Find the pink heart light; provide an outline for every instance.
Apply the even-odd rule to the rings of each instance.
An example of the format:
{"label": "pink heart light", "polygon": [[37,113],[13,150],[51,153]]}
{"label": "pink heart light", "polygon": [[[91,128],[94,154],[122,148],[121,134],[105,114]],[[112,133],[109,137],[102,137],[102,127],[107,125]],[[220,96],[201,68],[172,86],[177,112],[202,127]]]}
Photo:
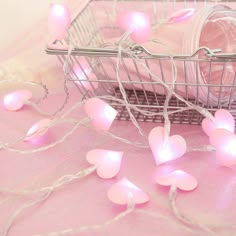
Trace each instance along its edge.
{"label": "pink heart light", "polygon": [[193,8],[189,8],[185,9],[182,9],[176,12],[169,17],[168,22],[169,23],[176,23],[185,21],[192,17],[195,11],[195,9]]}
{"label": "pink heart light", "polygon": [[7,110],[11,111],[15,111],[19,110],[24,106],[24,102],[31,99],[32,97],[32,92],[28,90],[18,90],[16,91],[15,91],[5,95],[3,101],[4,106]]}
{"label": "pink heart light", "polygon": [[70,11],[69,10],[65,5],[61,4],[51,4],[49,9],[48,20],[48,28],[49,32],[56,40],[60,40],[64,39],[71,21]]}
{"label": "pink heart light", "polygon": [[88,152],[86,158],[89,163],[96,166],[96,169],[98,176],[104,179],[109,179],[114,177],[119,173],[121,165],[123,154],[123,152],[119,152],[107,150],[100,149],[96,149]]}
{"label": "pink heart light", "polygon": [[220,163],[221,165],[229,167],[236,165],[236,135],[232,133],[232,132],[225,129],[215,129],[211,134],[209,138],[210,140],[211,145],[213,145],[216,149],[216,157]]}
{"label": "pink heart light", "polygon": [[90,118],[91,118],[93,126],[99,130],[101,131],[105,131],[105,132],[109,130],[115,118],[118,113],[115,109],[110,106],[110,105],[98,98],[89,98],[84,105],[84,107],[85,111]]}
{"label": "pink heart light", "polygon": [[148,202],[149,201],[149,197],[146,193],[131,182],[128,179],[124,178],[122,179],[111,187],[108,192],[108,197],[110,201],[116,204],[123,205],[127,205],[132,201],[136,204],[143,204]]}
{"label": "pink heart light", "polygon": [[231,131],[229,132],[234,132],[235,126],[235,122],[233,117],[229,111],[223,109],[217,110],[215,114],[213,122],[211,119],[207,118],[205,118],[202,122],[202,128],[205,133],[209,136],[210,136],[213,131],[217,129],[221,128]]}
{"label": "pink heart light", "polygon": [[174,135],[169,137],[166,143],[164,143],[164,128],[162,127],[155,127],[149,134],[149,144],[154,156],[157,165],[173,160],[174,160],[182,156],[183,156],[186,151],[187,147],[185,140],[182,136],[178,135]]}
{"label": "pink heart light", "polygon": [[184,191],[191,191],[195,189],[197,187],[198,183],[195,177],[181,170],[177,170],[165,175],[157,175],[155,179],[156,183],[163,186],[175,186],[180,189]]}
{"label": "pink heart light", "polygon": [[42,136],[48,132],[48,127],[49,127],[52,120],[50,119],[43,119],[41,120],[36,123],[29,129],[25,138],[24,141],[30,141],[38,138]]}
{"label": "pink heart light", "polygon": [[79,64],[74,64],[73,69],[74,74],[76,75],[75,82],[76,83],[81,86],[82,86],[88,90],[92,91],[98,88],[98,84],[96,76],[91,72],[91,70],[90,66],[87,61],[83,58],[80,58]]}
{"label": "pink heart light", "polygon": [[149,16],[141,12],[128,12],[126,13],[122,13],[118,15],[117,19],[117,23],[120,28],[126,31],[131,33],[130,37],[133,40],[137,43],[143,43],[150,39],[151,35],[151,25]]}

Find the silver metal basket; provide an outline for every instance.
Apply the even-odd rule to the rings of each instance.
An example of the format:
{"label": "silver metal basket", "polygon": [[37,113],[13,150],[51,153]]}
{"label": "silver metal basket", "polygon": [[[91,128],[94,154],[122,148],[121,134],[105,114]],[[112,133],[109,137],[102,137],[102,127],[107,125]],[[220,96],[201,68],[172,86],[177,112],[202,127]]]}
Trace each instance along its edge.
{"label": "silver metal basket", "polygon": [[[150,63],[154,60],[159,69],[162,73],[158,75],[164,83],[166,79],[163,67],[164,63],[173,60],[177,63],[182,64],[183,71],[185,71],[183,82],[175,84],[176,89],[180,88],[186,101],[190,102],[208,109],[212,113],[220,108],[230,110],[236,120],[236,103],[234,99],[236,96],[236,71],[234,71],[234,80],[232,84],[224,84],[224,78],[228,63],[232,63],[236,62],[236,54],[232,53],[223,54],[218,50],[211,49],[204,47],[188,55],[174,55],[171,58],[169,55],[155,54],[143,47],[138,45],[133,45],[128,51],[121,53],[120,66],[123,75],[126,79],[122,80],[122,84],[126,89],[126,93],[129,103],[134,105],[141,110],[159,113],[163,112],[166,95],[156,93],[162,85],[149,75],[150,81],[143,80],[140,71],[139,65],[134,57],[141,61],[151,70]],[[87,2],[76,16],[72,22],[66,39],[62,41],[56,41],[47,47],[46,52],[49,54],[56,55],[62,64],[68,63],[69,72],[66,76],[78,89],[82,96],[89,98],[94,96],[111,95],[122,100],[123,97],[117,84],[117,80],[111,75],[111,71],[107,70],[107,66],[116,74],[116,65],[115,61],[119,52],[116,48],[110,48],[105,39],[106,32],[113,30],[115,34],[120,35],[121,33],[115,26],[112,16],[112,8],[114,11],[114,1],[110,0],[92,0]],[[143,10],[143,2],[148,7],[153,9],[152,21],[155,22],[160,14],[157,9],[162,9],[161,14],[162,18],[175,8],[176,4],[182,4],[185,8],[195,6],[196,1],[167,1],[135,0],[124,1],[118,1],[125,8],[127,3],[134,2],[134,10]],[[173,96],[170,101],[168,107],[168,111],[173,112],[169,116],[171,123],[199,124],[202,120],[203,116],[193,109],[185,109],[187,104]],[[145,115],[131,109],[132,113],[138,121],[160,122],[164,121],[163,115]],[[214,63],[222,63],[222,68],[221,83],[213,85],[210,81],[212,72],[211,69]],[[107,101],[119,111],[117,119],[122,120],[129,120],[130,118],[125,106],[119,102],[111,101]],[[198,80],[199,65],[202,61],[208,64],[209,81],[202,83]],[[84,57],[90,66],[93,73],[96,77],[96,80],[89,78],[89,74],[84,71],[80,61],[80,57]],[[194,63],[196,70],[196,82],[192,83],[186,70],[188,63]],[[218,87],[218,101],[212,105],[209,99],[211,90]],[[198,93],[202,86],[207,86],[207,92],[205,101],[200,101]],[[75,63],[79,65],[84,75],[82,79],[77,77],[72,67]],[[87,90],[83,85],[84,81],[91,83],[91,87],[93,87],[93,82],[98,82],[99,85],[97,89]],[[127,68],[127,62],[132,63],[135,71],[135,79]],[[202,4],[216,4],[216,2],[223,2],[230,5],[230,1],[201,1]],[[190,88],[195,88],[196,94],[194,98],[189,95]],[[222,103],[222,98],[227,89],[228,99]],[[204,59],[199,59],[198,54],[203,52],[207,57]],[[69,58],[67,58],[71,45],[73,45]],[[146,89],[147,85],[152,88],[152,92]],[[97,10],[98,5],[102,11]]]}

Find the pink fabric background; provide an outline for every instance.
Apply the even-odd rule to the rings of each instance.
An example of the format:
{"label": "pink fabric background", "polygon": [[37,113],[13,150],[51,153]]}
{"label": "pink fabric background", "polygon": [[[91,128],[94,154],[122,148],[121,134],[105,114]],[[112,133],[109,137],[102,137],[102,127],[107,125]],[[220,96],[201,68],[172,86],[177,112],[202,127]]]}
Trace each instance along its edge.
{"label": "pink fabric background", "polygon": [[[219,225],[234,224],[236,219],[235,204],[235,169],[230,169],[219,167],[215,158],[214,152],[198,152],[188,153],[182,158],[172,163],[157,168],[150,150],[135,148],[118,142],[86,128],[80,128],[62,144],[50,150],[36,154],[20,155],[8,151],[0,150],[0,186],[14,189],[35,188],[48,185],[61,175],[74,173],[87,167],[85,159],[86,152],[94,148],[103,148],[126,151],[119,176],[113,180],[105,181],[101,179],[94,174],[80,181],[71,184],[55,193],[44,203],[28,210],[18,218],[8,236],[17,236],[22,235],[27,236],[61,230],[66,228],[103,223],[125,209],[116,206],[109,202],[106,195],[108,188],[117,180],[125,176],[144,190],[151,196],[151,202],[142,208],[166,214],[172,219],[175,219],[169,209],[168,200],[168,189],[159,187],[154,182],[153,176],[156,171],[176,169],[180,168],[196,176],[199,182],[199,187],[192,193],[179,192],[177,202],[178,206],[185,215],[193,219],[198,220],[206,224]],[[37,36],[46,34],[45,24],[36,24],[37,30],[27,29],[26,33],[18,35],[15,40],[21,39],[23,34],[28,36],[17,45],[12,43],[9,52],[6,46],[1,51],[2,63],[10,63],[6,58],[11,60],[12,68],[25,66],[31,70],[32,80],[37,78],[47,82],[52,91],[58,91],[61,74],[61,68],[55,57],[48,57],[43,50],[44,46],[43,39]],[[147,236],[166,235],[185,236],[192,235],[175,226],[168,222],[147,216],[134,213],[118,223],[109,227],[106,231],[86,233],[80,235],[109,235],[116,236],[124,235]],[[1,123],[0,139],[6,142],[14,140],[23,135],[33,123],[42,117],[28,107],[19,112],[13,113],[7,112],[1,105],[0,110]],[[208,145],[208,140],[199,126],[179,125],[173,125],[172,134],[181,134],[186,138],[188,146]],[[0,194],[0,233],[2,231],[15,209],[30,198],[13,197],[8,195]],[[131,123],[127,122],[115,121],[111,131],[116,134],[134,141],[143,141]],[[52,111],[61,104],[64,96],[63,92],[57,92],[40,105],[48,111]],[[56,128],[51,129],[43,144],[49,143],[61,137],[69,129],[71,125],[61,125]],[[69,101],[67,108],[80,99],[79,93],[71,88]],[[146,134],[158,124],[146,123],[140,123]],[[74,112],[73,117],[80,118],[86,115],[79,109]],[[33,145],[22,143],[16,146],[21,149],[31,149]],[[234,231],[218,231],[219,236],[233,235]],[[1,90],[2,95],[12,88],[8,86]],[[195,235],[206,235],[201,232]],[[22,71],[22,79],[26,76]],[[38,71],[42,73],[40,78]]]}

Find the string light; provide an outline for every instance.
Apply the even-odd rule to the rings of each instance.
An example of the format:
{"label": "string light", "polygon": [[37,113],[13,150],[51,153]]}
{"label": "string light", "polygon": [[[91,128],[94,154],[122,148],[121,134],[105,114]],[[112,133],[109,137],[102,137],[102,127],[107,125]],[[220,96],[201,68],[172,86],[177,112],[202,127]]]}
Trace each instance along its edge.
{"label": "string light", "polygon": [[96,149],[88,152],[86,158],[89,163],[96,166],[96,169],[98,176],[104,179],[109,179],[114,177],[119,173],[121,165],[122,159],[124,153],[123,152],[119,152],[108,150],[100,149]]}
{"label": "string light", "polygon": [[47,133],[48,131],[48,126],[49,128],[50,124],[52,121],[51,119],[45,118],[47,119],[43,119],[37,122],[29,129],[25,138],[24,141],[32,141],[36,140],[40,137],[41,137]]}
{"label": "string light", "polygon": [[216,149],[216,157],[221,165],[223,166],[230,167],[236,165],[236,135],[233,133],[225,129],[215,129],[211,134],[209,138],[211,145],[213,145]]}
{"label": "string light", "polygon": [[31,99],[32,97],[32,92],[28,90],[19,90],[12,92],[5,95],[3,99],[3,104],[5,108],[6,109],[10,111],[17,111],[21,109],[25,104],[24,102]]}
{"label": "string light", "polygon": [[101,131],[108,131],[110,128],[118,112],[108,104],[102,100],[98,98],[90,98],[85,102],[84,107],[85,111],[90,118],[92,123],[95,128]]}
{"label": "string light", "polygon": [[141,12],[128,12],[126,13],[121,13],[121,14],[117,16],[117,23],[120,28],[128,32],[130,32],[130,38],[137,43],[141,43],[140,44],[145,42],[151,38],[151,25],[149,16]]}
{"label": "string light", "polygon": [[[218,110],[215,115],[215,119],[211,120],[207,118],[203,121],[203,129],[210,137],[210,142],[214,145],[223,137],[225,141],[220,143],[219,147],[216,145],[218,153],[225,154],[229,154],[227,161],[223,161],[225,165],[231,164],[236,154],[235,148],[236,142],[236,136],[231,132],[234,132],[234,121],[232,124],[232,117],[223,110]],[[176,159],[184,155],[186,151],[186,143],[183,137],[178,135],[171,136],[166,140],[164,137],[164,128],[158,127],[149,132],[149,143],[154,155],[157,165]],[[96,166],[97,174],[102,178],[106,179],[115,177],[119,173],[123,154],[123,152],[118,152],[100,149],[89,151],[86,158],[88,162]],[[148,202],[149,198],[147,194],[127,179],[123,179],[111,187],[108,192],[108,196],[111,201],[116,204],[125,205],[129,204],[131,197],[135,204],[142,204]],[[86,112],[91,119],[93,124],[98,130],[107,131],[109,130],[118,112],[105,102],[97,98],[92,98],[87,101],[84,106]],[[150,20],[148,16],[143,13],[137,12],[131,12],[125,16],[120,23],[120,27],[131,33],[131,39],[138,43],[146,42],[150,38],[151,32]],[[49,13],[49,31],[56,39],[60,40],[64,38],[70,22],[70,18],[68,9],[62,5],[56,4],[51,5],[52,17]],[[185,191],[189,191],[194,190],[197,186],[197,180],[189,174],[181,170],[176,170],[167,175],[157,176],[155,180],[159,184],[166,186],[173,186]],[[93,80],[97,79],[95,75],[91,73],[91,70],[86,68],[82,70],[79,65],[74,65],[73,69],[81,84],[88,90],[96,89],[99,83],[86,80],[87,75]],[[44,119],[32,126],[28,132],[25,141],[37,138],[39,136],[43,136],[48,130],[47,128],[52,120]],[[178,12],[170,17],[169,22],[180,22],[185,20],[192,16],[193,12],[191,9],[184,9],[186,10]],[[22,107],[23,102],[19,105],[12,105],[13,109],[16,107]],[[11,101],[11,97],[6,100]]]}
{"label": "string light", "polygon": [[182,9],[176,12],[169,17],[168,22],[169,23],[179,23],[189,20],[193,15],[195,11],[195,9],[193,8],[185,8],[187,9]]}
{"label": "string light", "polygon": [[174,186],[179,189],[185,191],[190,191],[194,190],[197,186],[198,184],[197,179],[193,176],[181,170],[176,170],[172,172],[167,174],[161,174],[161,176],[158,172],[155,178],[156,183],[163,186]]}
{"label": "string light", "polygon": [[61,4],[51,4],[49,9],[48,20],[48,28],[49,32],[56,40],[60,40],[64,39],[71,21],[71,18],[69,10],[65,5]]}
{"label": "string light", "polygon": [[233,117],[229,111],[222,109],[215,111],[214,119],[205,118],[202,122],[202,129],[209,137],[214,130],[222,128],[227,130],[231,132],[234,132],[235,128],[235,122]]}
{"label": "string light", "polygon": [[164,137],[164,128],[162,127],[157,127],[153,129],[150,131],[148,139],[149,139],[149,144],[154,156],[157,165],[159,165],[166,162],[174,160],[182,156],[183,156],[187,149],[187,146],[185,140],[182,136],[178,135],[174,135],[167,138],[169,139],[165,142]]}
{"label": "string light", "polygon": [[[96,75],[95,75],[90,71],[92,70],[89,65],[87,61],[83,58],[80,58],[79,64],[74,64],[73,69],[73,71],[76,76],[75,81],[78,85],[82,86],[87,89],[86,90],[90,91],[95,90],[98,88],[98,84]],[[73,78],[73,75],[72,76]]]}
{"label": "string light", "polygon": [[115,183],[109,190],[108,193],[108,197],[110,201],[116,204],[123,205],[127,205],[131,202],[130,201],[131,196],[135,204],[143,204],[148,202],[149,200],[149,196],[141,189],[131,182],[126,178],[124,178],[119,181],[120,182]]}

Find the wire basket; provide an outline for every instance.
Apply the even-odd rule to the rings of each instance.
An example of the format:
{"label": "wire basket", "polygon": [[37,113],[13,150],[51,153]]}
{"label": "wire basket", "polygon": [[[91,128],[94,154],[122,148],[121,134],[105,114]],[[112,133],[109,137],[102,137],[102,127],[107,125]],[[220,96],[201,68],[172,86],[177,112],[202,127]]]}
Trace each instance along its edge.
{"label": "wire basket", "polygon": [[[154,122],[163,122],[164,120],[162,113],[164,109],[164,105],[166,97],[165,92],[165,87],[148,73],[144,75],[150,79],[143,79],[143,73],[140,68],[139,64],[135,58],[152,71],[153,64],[158,67],[159,77],[168,86],[172,85],[166,80],[165,67],[166,63],[171,63],[172,60],[181,67],[184,73],[183,80],[175,83],[175,90],[177,94],[181,94],[184,100],[208,109],[212,113],[221,108],[229,110],[236,120],[236,103],[234,99],[236,96],[236,71],[233,71],[234,78],[231,84],[225,84],[224,79],[228,63],[236,63],[236,55],[233,53],[222,53],[218,50],[202,47],[188,55],[171,55],[154,53],[142,46],[133,44],[126,52],[121,51],[120,65],[119,69],[122,76],[122,84],[126,92],[128,103],[134,105],[139,109],[160,114],[161,115],[145,115],[135,110],[131,110],[133,114],[138,121]],[[115,48],[109,47],[109,38],[108,36],[110,32],[118,38],[123,34],[116,26],[115,21],[116,8],[129,8],[132,2],[132,10],[143,11],[144,6],[148,11],[152,11],[151,15],[150,13],[152,24],[155,24],[160,18],[164,18],[178,7],[187,8],[207,4],[215,4],[219,2],[224,2],[224,4],[231,4],[231,1],[156,1],[146,0],[138,1],[131,0],[127,1],[97,0],[92,0],[86,2],[83,6],[72,22],[65,40],[60,41],[56,41],[47,47],[46,52],[52,55],[56,55],[63,66],[66,61],[69,69],[67,76],[68,81],[72,82],[76,86],[83,97],[88,98],[95,96],[111,95],[114,97],[122,100],[123,97],[117,82],[116,73],[116,62],[119,51]],[[172,123],[195,124],[200,124],[203,118],[201,114],[193,109],[187,109],[186,103],[172,96],[168,105],[169,118]],[[131,120],[125,105],[116,101],[108,99],[108,102],[119,111],[117,119],[122,120]],[[220,64],[221,68],[221,78],[218,84],[211,84],[212,72],[212,67]],[[208,81],[202,83],[199,78],[199,68],[203,62],[207,65]],[[193,84],[190,79],[187,70],[189,64],[194,65],[196,80]],[[213,90],[217,90],[217,98],[212,105],[210,99],[210,95]],[[86,61],[92,73],[87,73],[80,61]],[[79,77],[74,70],[75,63],[81,69],[83,76]],[[199,98],[203,86],[206,91],[204,101]],[[204,54],[206,58],[200,59],[197,55]],[[89,83],[90,89],[86,88],[85,83]],[[195,91],[194,97],[190,92],[191,89]],[[223,98],[227,92],[227,100]],[[132,72],[130,72],[130,66],[132,63]],[[71,56],[68,58],[69,50]]]}

